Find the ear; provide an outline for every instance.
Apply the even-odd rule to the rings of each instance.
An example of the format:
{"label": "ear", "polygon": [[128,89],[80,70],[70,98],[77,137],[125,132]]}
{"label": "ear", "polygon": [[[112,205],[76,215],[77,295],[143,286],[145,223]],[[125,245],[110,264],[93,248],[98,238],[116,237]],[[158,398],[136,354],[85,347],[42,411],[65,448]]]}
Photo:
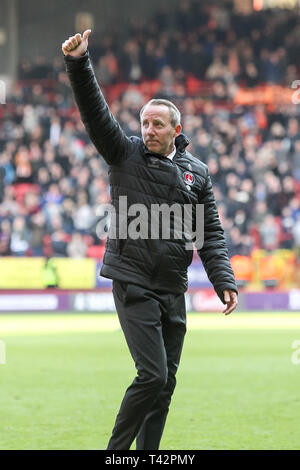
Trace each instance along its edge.
{"label": "ear", "polygon": [[175,138],[180,135],[182,128],[182,127],[179,123],[175,128],[174,132],[174,136]]}

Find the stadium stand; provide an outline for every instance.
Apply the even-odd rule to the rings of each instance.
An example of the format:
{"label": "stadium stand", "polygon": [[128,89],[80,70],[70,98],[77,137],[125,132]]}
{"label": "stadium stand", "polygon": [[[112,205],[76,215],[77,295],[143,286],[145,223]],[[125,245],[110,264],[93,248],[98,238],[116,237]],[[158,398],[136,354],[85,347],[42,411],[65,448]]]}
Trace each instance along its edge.
{"label": "stadium stand", "polygon": [[[291,84],[299,75],[298,62],[300,18],[296,11],[260,11],[247,16],[233,12],[229,2],[223,6],[213,6],[183,0],[171,23],[163,8],[146,25],[141,19],[132,23],[127,40],[107,35],[100,47],[91,42],[90,51],[96,74],[114,114],[128,135],[139,135],[139,108],[152,96],[172,99],[182,111],[183,131],[191,140],[189,150],[207,164],[211,173],[220,215],[227,238],[230,257],[242,267],[241,286],[253,279],[253,273],[245,259],[257,259],[260,266],[273,272],[260,273],[266,285],[281,285],[277,268],[265,262],[269,254],[275,252],[280,259],[285,260],[288,252],[291,266],[299,263],[300,243],[300,108],[291,102]],[[90,257],[102,259],[106,239],[99,240],[96,232],[98,204],[110,202],[106,165],[89,140],[75,106],[61,57],[57,56],[48,64],[41,57],[35,62],[23,57],[19,67],[19,78],[0,113],[0,166],[5,169],[4,192],[0,210],[0,256]],[[256,256],[257,250],[263,250],[265,258]]]}

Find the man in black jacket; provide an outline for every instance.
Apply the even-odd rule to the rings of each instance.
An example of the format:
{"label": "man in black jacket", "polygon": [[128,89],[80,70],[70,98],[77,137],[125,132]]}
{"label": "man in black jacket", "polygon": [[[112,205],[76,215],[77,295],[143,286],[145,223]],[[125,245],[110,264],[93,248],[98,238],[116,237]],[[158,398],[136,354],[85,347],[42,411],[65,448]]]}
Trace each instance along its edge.
{"label": "man in black jacket", "polygon": [[[62,44],[66,68],[82,120],[92,141],[109,166],[112,204],[118,217],[115,218],[114,237],[110,231],[100,274],[113,280],[113,294],[121,326],[137,370],[137,376],[127,390],[123,399],[107,449],[127,450],[136,437],[137,449],[158,450],[176,381],[175,377],[181,354],[186,327],[186,315],[184,293],[187,288],[187,269],[192,261],[193,252],[188,241],[195,240],[197,207],[204,207],[202,228],[203,240],[196,240],[197,250],[216,293],[226,306],[224,313],[230,314],[237,306],[237,287],[229,260],[223,231],[219,219],[208,169],[206,165],[186,151],[188,140],[181,132],[180,113],[174,104],[166,100],[151,100],[140,110],[142,138],[126,136],[111,113],[95,78],[87,49],[90,29],[82,34],[77,33]],[[132,209],[138,204],[153,216],[156,236],[147,228],[145,236],[130,236],[130,230],[135,222]],[[160,210],[165,207],[174,209],[169,218],[169,236],[157,235],[156,228]],[[178,223],[178,208],[192,208],[190,233]]]}

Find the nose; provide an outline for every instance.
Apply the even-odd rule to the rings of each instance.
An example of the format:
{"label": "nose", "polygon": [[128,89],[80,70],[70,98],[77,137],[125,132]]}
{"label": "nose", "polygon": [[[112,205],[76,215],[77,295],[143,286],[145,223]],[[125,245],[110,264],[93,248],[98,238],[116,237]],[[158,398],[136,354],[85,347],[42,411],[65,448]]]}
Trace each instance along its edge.
{"label": "nose", "polygon": [[152,124],[149,124],[146,130],[146,134],[152,136],[150,135],[154,135],[154,126],[153,128]]}

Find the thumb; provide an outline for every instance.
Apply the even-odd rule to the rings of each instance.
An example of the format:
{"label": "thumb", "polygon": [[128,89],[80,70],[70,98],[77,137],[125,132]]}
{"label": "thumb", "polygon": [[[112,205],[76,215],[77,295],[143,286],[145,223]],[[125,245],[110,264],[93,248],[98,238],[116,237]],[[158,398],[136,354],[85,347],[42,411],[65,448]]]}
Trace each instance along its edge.
{"label": "thumb", "polygon": [[91,30],[89,29],[87,30],[83,33],[82,40],[86,40],[87,41],[89,36],[91,32]]}
{"label": "thumb", "polygon": [[225,302],[229,302],[230,300],[230,296],[228,291],[226,289],[224,292],[224,300]]}

